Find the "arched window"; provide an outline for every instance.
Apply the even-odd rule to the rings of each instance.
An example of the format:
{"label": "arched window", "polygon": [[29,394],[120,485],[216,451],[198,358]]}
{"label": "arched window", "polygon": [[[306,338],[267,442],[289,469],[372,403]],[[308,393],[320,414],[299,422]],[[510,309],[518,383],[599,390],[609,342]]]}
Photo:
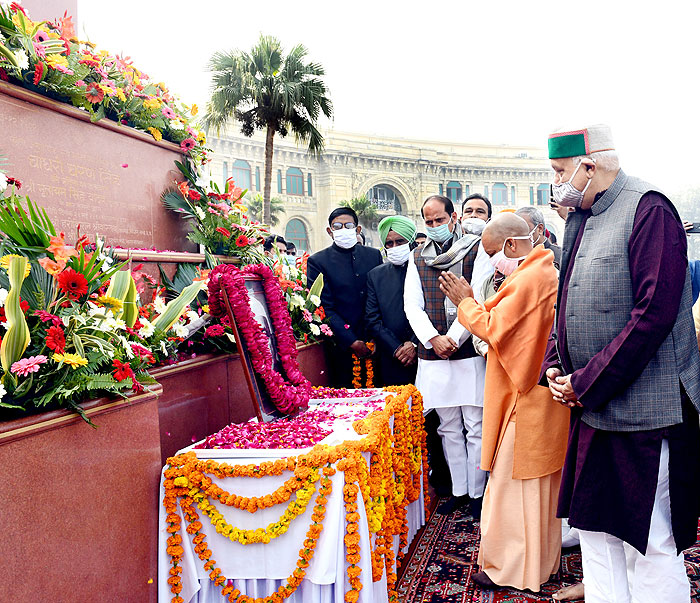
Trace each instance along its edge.
{"label": "arched window", "polygon": [[308,233],[305,224],[300,220],[295,218],[290,220],[287,224],[284,237],[286,241],[294,243],[298,251],[309,251]]}
{"label": "arched window", "polygon": [[367,192],[367,197],[376,207],[380,211],[394,211],[398,214],[401,214],[401,202],[395,191],[387,185],[376,185]]}
{"label": "arched window", "polygon": [[303,176],[302,172],[299,168],[289,167],[286,173],[286,193],[289,195],[303,195],[304,192],[303,187]]}
{"label": "arched window", "polygon": [[492,201],[494,205],[508,205],[508,189],[504,183],[494,183],[492,190],[493,196]]}
{"label": "arched window", "polygon": [[308,197],[313,195],[312,182],[312,174],[308,172],[307,177],[307,193]]}
{"label": "arched window", "polygon": [[550,188],[549,184],[539,184],[537,190],[537,205],[548,205],[550,200]]}
{"label": "arched window", "polygon": [[236,185],[237,186],[245,190],[251,190],[251,169],[250,164],[246,161],[240,159],[233,162],[232,166],[231,175]]}
{"label": "arched window", "polygon": [[446,196],[454,203],[459,203],[462,199],[462,188],[459,182],[453,181],[449,181],[446,188],[447,192]]}

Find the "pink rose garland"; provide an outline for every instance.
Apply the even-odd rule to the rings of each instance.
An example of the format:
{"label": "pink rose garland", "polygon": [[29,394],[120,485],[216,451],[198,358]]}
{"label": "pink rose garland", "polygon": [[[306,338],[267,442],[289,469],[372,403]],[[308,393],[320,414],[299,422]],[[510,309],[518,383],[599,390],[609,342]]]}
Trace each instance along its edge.
{"label": "pink rose garland", "polygon": [[[245,266],[242,270],[232,265],[222,264],[211,270],[209,284],[209,309],[212,316],[219,318],[226,316],[226,309],[221,294],[222,289],[226,291],[239,330],[242,334],[250,354],[254,370],[263,381],[274,404],[281,412],[288,414],[296,409],[308,406],[308,401],[312,396],[312,386],[300,371],[296,358],[297,354],[296,345],[286,301],[278,280],[270,268],[259,264]],[[270,316],[277,340],[279,355],[287,380],[275,370],[272,355],[269,349],[267,338],[255,318],[249,304],[248,291],[245,286],[245,275],[261,276]]]}

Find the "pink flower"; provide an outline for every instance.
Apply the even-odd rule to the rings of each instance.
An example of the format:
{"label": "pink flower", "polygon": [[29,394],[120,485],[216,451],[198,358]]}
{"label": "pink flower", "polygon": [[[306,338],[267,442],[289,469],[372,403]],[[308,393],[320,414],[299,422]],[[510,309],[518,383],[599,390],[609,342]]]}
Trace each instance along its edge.
{"label": "pink flower", "polygon": [[37,316],[43,322],[50,322],[54,326],[62,326],[62,321],[60,317],[45,311],[41,310],[36,310],[33,315]]}
{"label": "pink flower", "polygon": [[223,326],[218,324],[216,324],[208,327],[205,332],[205,336],[209,337],[220,336],[224,334],[225,330]]}
{"label": "pink flower", "polygon": [[162,111],[162,115],[169,119],[175,119],[176,115],[172,109],[166,106],[163,106]]}
{"label": "pink flower", "polygon": [[180,143],[181,149],[187,152],[191,150],[196,146],[196,141],[192,138],[186,138]]}
{"label": "pink flower", "polygon": [[344,328],[347,330],[351,329],[350,328],[350,325],[348,324],[344,324]]}
{"label": "pink flower", "polygon": [[38,355],[23,359],[22,359],[12,364],[11,368],[11,372],[15,373],[16,375],[25,377],[30,374],[40,370],[40,365],[47,362],[47,357],[43,355]]}
{"label": "pink flower", "polygon": [[124,164],[121,164],[122,169],[123,168],[127,168],[129,167],[127,163],[122,163]]}
{"label": "pink flower", "polygon": [[311,313],[306,309],[302,309],[302,315],[304,319],[305,320],[310,323],[313,321],[313,317]]}
{"label": "pink flower", "polygon": [[324,324],[320,324],[320,329],[322,333],[323,334],[327,336],[333,336],[333,332],[328,325]]}

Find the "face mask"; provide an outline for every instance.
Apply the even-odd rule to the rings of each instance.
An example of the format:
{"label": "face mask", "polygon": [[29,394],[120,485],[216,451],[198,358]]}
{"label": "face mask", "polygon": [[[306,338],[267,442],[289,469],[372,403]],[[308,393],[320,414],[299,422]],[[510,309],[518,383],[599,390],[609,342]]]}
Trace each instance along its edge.
{"label": "face mask", "polygon": [[333,230],[333,238],[335,243],[341,248],[346,249],[350,249],[357,244],[357,234],[356,229],[351,229],[343,228],[339,230]]}
{"label": "face mask", "polygon": [[388,261],[394,265],[402,265],[408,261],[411,251],[409,244],[403,244],[385,250]]}
{"label": "face mask", "polygon": [[552,185],[552,194],[555,201],[561,206],[579,208],[583,200],[586,191],[591,182],[590,178],[582,191],[579,191],[573,186],[572,181],[578,170],[582,166],[582,161],[580,161],[570,179],[566,182]]}
{"label": "face mask", "polygon": [[504,242],[502,250],[493,255],[490,259],[490,261],[495,270],[507,277],[515,271],[521,261],[527,257],[527,255],[515,258],[511,258],[505,255],[505,244],[508,239],[524,239],[531,240],[531,235],[523,236],[508,237]]}
{"label": "face mask", "polygon": [[476,235],[481,235],[487,223],[479,218],[470,217],[469,218],[465,218],[461,221],[463,232]]}
{"label": "face mask", "polygon": [[452,220],[447,223],[443,224],[437,227],[426,227],[428,237],[434,241],[438,243],[443,243],[453,236],[449,229],[449,225]]}

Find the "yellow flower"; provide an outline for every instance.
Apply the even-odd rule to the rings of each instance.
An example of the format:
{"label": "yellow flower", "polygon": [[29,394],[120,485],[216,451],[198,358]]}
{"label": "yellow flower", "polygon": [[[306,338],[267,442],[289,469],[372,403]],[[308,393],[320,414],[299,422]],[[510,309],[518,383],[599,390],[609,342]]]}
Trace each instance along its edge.
{"label": "yellow flower", "polygon": [[204,145],[206,142],[206,137],[204,133],[200,131],[197,136],[197,141],[200,145]]}
{"label": "yellow flower", "polygon": [[35,23],[31,20],[22,14],[21,18],[19,12],[12,16],[12,21],[15,26],[21,31],[26,34],[31,34],[31,33],[35,26]]}
{"label": "yellow flower", "polygon": [[161,141],[162,139],[162,135],[161,131],[156,128],[152,127],[149,127],[148,130],[156,141]]}
{"label": "yellow flower", "polygon": [[248,208],[240,204],[237,203],[233,205],[232,204],[231,208],[241,212],[241,213],[245,213],[246,212]]}
{"label": "yellow flower", "polygon": [[126,102],[126,97],[121,87],[117,87],[116,90],[116,95],[119,99],[120,101],[125,102]]}
{"label": "yellow flower", "polygon": [[203,312],[208,313],[209,313],[209,308],[208,304],[205,304],[202,308]]}
{"label": "yellow flower", "polygon": [[188,487],[189,485],[189,481],[187,477],[185,476],[182,476],[175,478],[174,483],[175,486],[182,487]]}
{"label": "yellow flower", "polygon": [[193,104],[190,111],[192,116],[196,116],[198,112],[198,108],[196,104]]}
{"label": "yellow flower", "polygon": [[167,92],[167,88],[164,82],[160,82],[159,81],[158,86],[163,92]]}
{"label": "yellow flower", "polygon": [[62,362],[69,365],[74,369],[76,369],[82,366],[86,366],[88,364],[88,360],[77,354],[67,353],[63,354],[55,353],[52,357],[53,360],[57,362]]}
{"label": "yellow flower", "polygon": [[159,99],[155,98],[149,98],[145,100],[144,100],[143,104],[145,109],[151,110],[155,110],[159,109],[161,105],[161,101]]}
{"label": "yellow flower", "polygon": [[122,301],[116,298],[109,296],[104,295],[97,298],[97,301],[107,308],[111,310],[120,310],[123,306]]}
{"label": "yellow flower", "polygon": [[48,65],[54,68],[57,64],[67,68],[68,66],[68,61],[66,57],[62,55],[58,54],[48,54],[45,60]]}
{"label": "yellow flower", "polygon": [[[1,257],[0,260],[0,267],[7,271],[9,268],[11,258],[16,257],[21,258],[19,257],[24,257],[16,254],[8,254]],[[27,278],[30,272],[31,268],[29,261],[28,260],[25,270],[24,278]]]}

